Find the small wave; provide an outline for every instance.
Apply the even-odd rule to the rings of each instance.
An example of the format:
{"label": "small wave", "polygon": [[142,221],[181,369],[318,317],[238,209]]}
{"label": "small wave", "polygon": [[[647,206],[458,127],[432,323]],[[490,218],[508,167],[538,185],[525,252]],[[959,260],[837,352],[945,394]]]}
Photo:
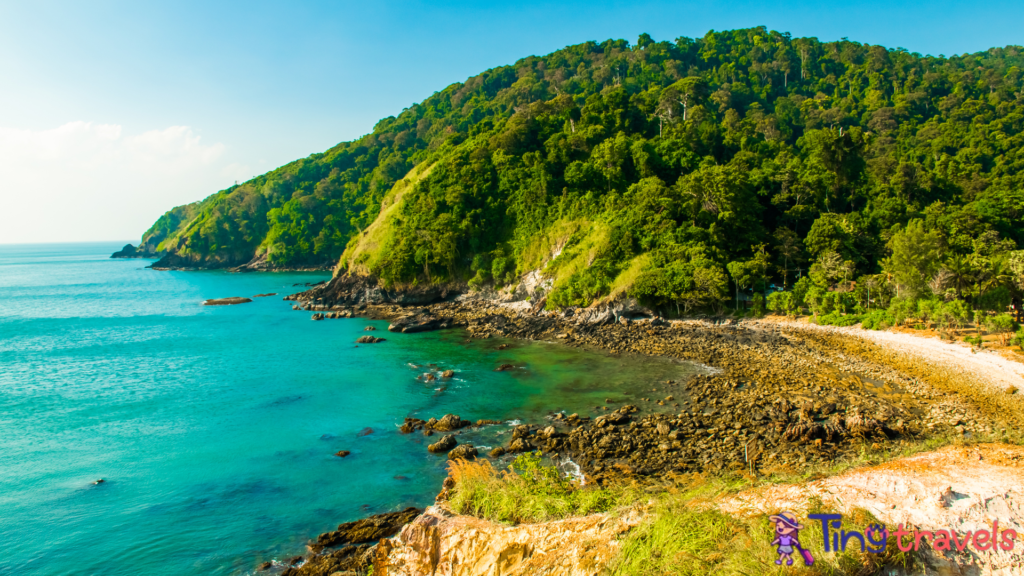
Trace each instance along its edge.
{"label": "small wave", "polygon": [[518,426],[522,424],[522,421],[518,419],[515,419],[507,421],[505,423],[510,426]]}
{"label": "small wave", "polygon": [[566,456],[559,459],[556,463],[556,467],[567,476],[578,482],[580,486],[585,485],[585,478],[579,465]]}

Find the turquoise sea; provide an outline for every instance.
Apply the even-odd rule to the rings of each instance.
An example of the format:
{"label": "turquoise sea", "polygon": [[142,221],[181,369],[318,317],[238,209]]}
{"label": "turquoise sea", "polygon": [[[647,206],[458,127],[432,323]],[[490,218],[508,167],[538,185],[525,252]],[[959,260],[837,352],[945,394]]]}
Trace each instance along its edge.
{"label": "turquoise sea", "polygon": [[[462,330],[407,335],[386,333],[387,322],[354,319],[310,322],[310,313],[293,311],[281,298],[329,275],[314,273],[159,272],[144,268],[149,260],[112,260],[108,256],[124,243],[0,246],[0,543],[0,575],[249,575],[260,562],[302,554],[306,540],[341,523],[374,513],[431,503],[445,474],[445,458],[427,453],[425,437],[396,432],[404,417],[458,414],[464,418],[538,421],[555,410],[592,414],[604,400],[629,401],[665,379],[682,379],[699,369],[691,365],[577,350],[551,343],[468,339]],[[462,434],[460,441],[492,446],[509,432],[508,424]],[[203,299],[277,292],[236,307],[203,307]],[[458,372],[446,385],[416,379],[433,366]],[[388,341],[374,345],[354,345],[369,324]],[[523,367],[511,372],[493,372],[503,362]],[[353,453],[344,459],[332,455],[343,448]]]}

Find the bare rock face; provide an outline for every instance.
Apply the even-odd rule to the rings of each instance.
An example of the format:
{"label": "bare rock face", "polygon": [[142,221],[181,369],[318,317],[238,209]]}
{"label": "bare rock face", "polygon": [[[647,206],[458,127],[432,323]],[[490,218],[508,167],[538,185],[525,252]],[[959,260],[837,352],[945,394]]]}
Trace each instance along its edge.
{"label": "bare rock face", "polygon": [[593,576],[600,573],[619,549],[619,537],[640,522],[639,514],[627,513],[614,518],[605,513],[551,522],[510,527],[467,516],[455,516],[440,507],[430,507],[397,535],[378,544],[373,566],[375,576],[409,576],[429,574],[452,576],[477,576],[483,574],[499,574],[503,576]]}

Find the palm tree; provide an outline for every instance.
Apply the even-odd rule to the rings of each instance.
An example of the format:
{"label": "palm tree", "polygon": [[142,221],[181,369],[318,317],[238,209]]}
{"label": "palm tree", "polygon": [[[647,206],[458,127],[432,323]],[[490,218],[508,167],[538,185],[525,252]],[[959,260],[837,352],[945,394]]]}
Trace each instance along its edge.
{"label": "palm tree", "polygon": [[951,282],[956,289],[957,299],[963,299],[962,291],[963,287],[969,283],[972,271],[970,261],[967,257],[957,254],[952,254],[946,261],[944,267],[951,275]]}

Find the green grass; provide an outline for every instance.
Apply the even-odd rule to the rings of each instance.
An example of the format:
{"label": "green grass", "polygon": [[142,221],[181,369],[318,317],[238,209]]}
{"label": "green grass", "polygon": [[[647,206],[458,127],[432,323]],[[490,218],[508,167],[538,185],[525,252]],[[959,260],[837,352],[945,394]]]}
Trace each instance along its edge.
{"label": "green grass", "polygon": [[[917,559],[909,553],[900,552],[891,536],[883,554],[864,552],[853,546],[842,552],[825,552],[820,522],[803,521],[805,528],[800,531],[799,540],[815,559],[813,567],[805,567],[803,561],[794,554],[794,565],[790,567],[775,565],[778,554],[772,544],[774,527],[765,514],[737,518],[700,505],[703,500],[684,493],[660,500],[644,523],[630,533],[608,571],[613,576],[699,575],[809,574],[827,576],[879,574],[885,567],[898,567],[905,571],[912,569]],[[865,511],[857,510],[844,516],[844,528],[862,530],[878,521]],[[811,506],[809,512],[830,512],[819,504]]]}
{"label": "green grass", "polygon": [[562,475],[556,468],[542,465],[540,453],[527,453],[517,457],[507,471],[495,471],[487,461],[459,461],[451,463],[451,475],[456,481],[456,488],[448,504],[457,512],[504,523],[533,523],[608,511],[635,503],[640,500],[642,493],[636,486],[618,485],[609,487],[591,486],[580,486]]}

